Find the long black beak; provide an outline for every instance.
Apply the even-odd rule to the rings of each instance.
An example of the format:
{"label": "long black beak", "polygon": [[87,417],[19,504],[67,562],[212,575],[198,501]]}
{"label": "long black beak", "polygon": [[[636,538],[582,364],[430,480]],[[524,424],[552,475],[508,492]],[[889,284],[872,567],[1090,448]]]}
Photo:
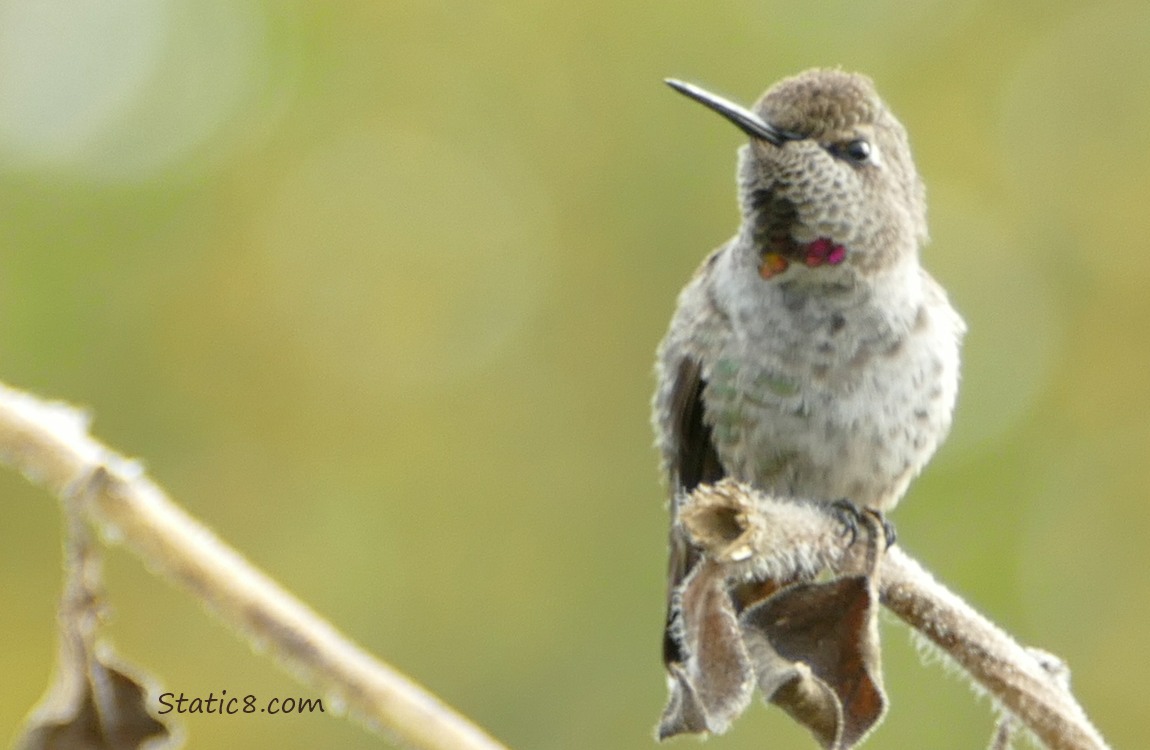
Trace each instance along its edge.
{"label": "long black beak", "polygon": [[724,98],[691,84],[675,79],[668,78],[664,81],[675,90],[717,112],[730,121],[745,133],[754,138],[764,140],[776,146],[781,146],[786,140],[798,140],[799,136],[778,129],[766,122],[753,112]]}

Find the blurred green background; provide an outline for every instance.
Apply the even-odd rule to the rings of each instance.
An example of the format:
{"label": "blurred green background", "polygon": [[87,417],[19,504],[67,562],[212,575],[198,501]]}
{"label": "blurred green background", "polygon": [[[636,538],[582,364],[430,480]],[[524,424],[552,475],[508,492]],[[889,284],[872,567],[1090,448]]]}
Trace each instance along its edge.
{"label": "blurred green background", "polygon": [[[930,192],[933,241],[924,258],[969,321],[963,387],[952,437],[895,515],[902,545],[1020,638],[1065,657],[1084,706],[1116,747],[1150,747],[1149,679],[1135,669],[1150,646],[1150,251],[1150,4],[1143,2],[746,2],[258,2],[254,0],[4,0],[0,14],[0,379],[92,409],[95,434],[144,462],[174,497],[361,643],[425,684],[516,749],[647,748],[665,695],[659,659],[666,517],[648,422],[652,359],[679,289],[706,252],[734,232],[734,129],[664,87],[663,76],[685,77],[749,103],[771,82],[815,64],[866,71],[907,126]],[[311,696],[126,553],[109,553],[110,634],[124,656],[188,695]],[[0,540],[0,738],[10,738],[47,683],[54,657],[53,615],[60,583],[59,516],[52,498],[5,472]],[[892,710],[871,745],[944,750],[984,746],[993,725],[989,704],[936,664],[924,666],[901,625],[883,626]],[[185,718],[193,747],[379,747],[378,739],[334,715]],[[811,748],[811,742],[782,715],[756,703],[728,734],[707,748]]]}

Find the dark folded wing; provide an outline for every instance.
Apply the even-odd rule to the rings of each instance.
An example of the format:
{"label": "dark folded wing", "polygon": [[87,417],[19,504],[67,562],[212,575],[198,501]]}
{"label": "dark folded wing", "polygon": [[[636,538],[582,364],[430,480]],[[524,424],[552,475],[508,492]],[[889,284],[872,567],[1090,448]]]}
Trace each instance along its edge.
{"label": "dark folded wing", "polygon": [[[713,444],[710,427],[704,418],[703,390],[705,385],[700,362],[690,357],[683,357],[675,371],[667,419],[663,422],[671,431],[672,460],[668,466],[672,513],[676,515],[679,498],[689,493],[698,485],[717,482],[725,473]],[[679,645],[670,633],[671,597],[698,560],[698,551],[690,545],[673,516],[669,542],[670,550],[668,573],[668,629],[664,637],[664,660],[667,664],[680,662],[682,658]]]}

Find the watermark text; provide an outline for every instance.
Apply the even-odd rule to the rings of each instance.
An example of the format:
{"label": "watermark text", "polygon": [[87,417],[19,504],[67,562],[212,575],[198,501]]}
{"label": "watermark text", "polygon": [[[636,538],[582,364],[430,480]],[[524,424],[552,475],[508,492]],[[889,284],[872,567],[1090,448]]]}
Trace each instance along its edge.
{"label": "watermark text", "polygon": [[293,697],[261,699],[254,695],[229,696],[227,690],[223,690],[218,696],[211,692],[206,696],[187,696],[182,692],[178,693],[166,692],[158,696],[159,707],[156,713],[163,715],[171,713],[182,714],[239,715],[246,714],[305,714],[325,712],[322,700],[318,698],[301,698]]}

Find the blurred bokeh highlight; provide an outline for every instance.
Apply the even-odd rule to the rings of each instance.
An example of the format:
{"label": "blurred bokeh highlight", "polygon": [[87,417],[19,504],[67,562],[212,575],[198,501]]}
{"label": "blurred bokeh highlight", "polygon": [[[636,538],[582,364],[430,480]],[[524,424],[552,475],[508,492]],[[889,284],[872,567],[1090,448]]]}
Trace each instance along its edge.
{"label": "blurred bokeh highlight", "polygon": [[[1149,677],[1134,670],[1150,647],[1150,145],[1150,5],[1143,2],[911,2],[535,3],[257,2],[253,0],[0,0],[0,380],[92,409],[95,434],[142,461],[177,500],[356,639],[429,687],[516,749],[647,748],[665,695],[659,657],[667,522],[647,417],[653,357],[678,291],[706,252],[735,231],[734,153],[741,135],[666,89],[663,76],[685,77],[749,104],[774,80],[817,64],[867,72],[907,127],[929,190],[933,240],[924,257],[971,325],[954,434],[894,516],[903,546],[1018,637],[1067,659],[1079,698],[1115,747],[1150,747]],[[125,657],[187,695],[311,696],[126,553],[109,553],[110,636]],[[51,677],[61,521],[52,499],[6,472],[0,542],[0,738],[9,741]],[[891,710],[874,746],[955,750],[985,745],[993,723],[990,705],[937,665],[924,666],[902,626],[883,626]],[[185,716],[191,747],[379,747],[354,723],[328,716]],[[755,707],[710,749],[811,747],[811,741],[777,710]]]}

